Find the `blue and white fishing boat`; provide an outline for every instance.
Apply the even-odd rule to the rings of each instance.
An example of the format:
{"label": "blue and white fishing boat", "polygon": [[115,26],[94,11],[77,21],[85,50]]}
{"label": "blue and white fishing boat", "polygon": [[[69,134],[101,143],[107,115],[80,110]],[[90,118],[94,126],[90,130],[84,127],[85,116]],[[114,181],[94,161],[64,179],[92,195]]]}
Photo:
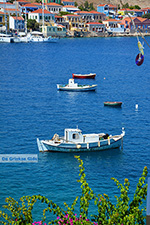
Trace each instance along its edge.
{"label": "blue and white fishing boat", "polygon": [[57,152],[77,152],[94,151],[98,151],[111,149],[123,147],[123,138],[125,134],[124,128],[122,128],[122,133],[119,135],[114,135],[114,136],[103,133],[94,134],[96,133],[88,134],[82,134],[82,132],[80,129],[76,128],[77,129],[65,129],[64,131],[64,135],[65,136],[61,137],[57,134],[54,134],[53,138],[50,140],[39,140],[37,137],[37,143],[39,151],[42,152],[50,151]]}
{"label": "blue and white fishing boat", "polygon": [[58,84],[57,85],[57,89],[60,91],[95,91],[97,87],[97,85],[78,85],[78,83],[74,83],[74,79],[69,79],[69,84],[64,85]]}

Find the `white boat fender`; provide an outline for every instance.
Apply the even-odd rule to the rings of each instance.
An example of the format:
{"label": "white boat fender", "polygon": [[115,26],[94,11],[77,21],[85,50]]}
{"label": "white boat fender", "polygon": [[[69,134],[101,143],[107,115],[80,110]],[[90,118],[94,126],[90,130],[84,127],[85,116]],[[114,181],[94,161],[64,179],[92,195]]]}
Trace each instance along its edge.
{"label": "white boat fender", "polygon": [[77,149],[80,149],[81,147],[81,145],[77,145],[79,144],[76,145]]}
{"label": "white boat fender", "polygon": [[108,136],[108,145],[110,145],[110,138]]}
{"label": "white boat fender", "polygon": [[100,140],[98,143],[98,147],[100,147]]}
{"label": "white boat fender", "polygon": [[87,149],[89,149],[89,143],[87,143]]}

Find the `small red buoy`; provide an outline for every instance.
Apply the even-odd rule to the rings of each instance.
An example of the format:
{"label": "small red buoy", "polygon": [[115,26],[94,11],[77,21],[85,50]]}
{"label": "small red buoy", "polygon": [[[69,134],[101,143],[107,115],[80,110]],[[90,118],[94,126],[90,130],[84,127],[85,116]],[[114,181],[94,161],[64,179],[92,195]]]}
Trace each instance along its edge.
{"label": "small red buoy", "polygon": [[136,57],[136,61],[135,59],[136,65],[140,66],[141,64],[142,66],[142,64],[144,60],[144,54],[143,56],[140,52]]}

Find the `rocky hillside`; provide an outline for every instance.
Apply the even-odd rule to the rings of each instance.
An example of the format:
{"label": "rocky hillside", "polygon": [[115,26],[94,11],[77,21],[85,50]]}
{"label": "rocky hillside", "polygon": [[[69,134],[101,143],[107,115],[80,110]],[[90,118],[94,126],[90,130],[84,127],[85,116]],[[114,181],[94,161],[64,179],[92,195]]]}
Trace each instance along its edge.
{"label": "rocky hillside", "polygon": [[[138,5],[142,8],[150,7],[150,0],[122,0],[122,2],[123,4],[128,3],[130,5]],[[93,3],[94,6],[96,10],[97,9],[97,5],[102,4],[112,4],[118,6],[116,5],[121,5],[120,0],[87,0],[89,3]],[[78,4],[79,5],[84,4],[84,3],[86,0],[75,0]]]}

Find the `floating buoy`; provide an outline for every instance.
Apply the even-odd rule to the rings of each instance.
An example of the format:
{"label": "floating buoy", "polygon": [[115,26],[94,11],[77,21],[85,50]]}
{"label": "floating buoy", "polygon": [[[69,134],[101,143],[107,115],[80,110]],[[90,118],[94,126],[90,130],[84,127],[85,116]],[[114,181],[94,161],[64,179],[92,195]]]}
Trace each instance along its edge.
{"label": "floating buoy", "polygon": [[104,78],[105,80],[105,77]]}
{"label": "floating buoy", "polygon": [[137,66],[143,65],[142,64],[144,60],[144,54],[143,56],[140,52],[136,57],[136,60],[135,61]]}
{"label": "floating buoy", "polygon": [[136,104],[135,107],[136,111],[138,108],[138,104]]}

